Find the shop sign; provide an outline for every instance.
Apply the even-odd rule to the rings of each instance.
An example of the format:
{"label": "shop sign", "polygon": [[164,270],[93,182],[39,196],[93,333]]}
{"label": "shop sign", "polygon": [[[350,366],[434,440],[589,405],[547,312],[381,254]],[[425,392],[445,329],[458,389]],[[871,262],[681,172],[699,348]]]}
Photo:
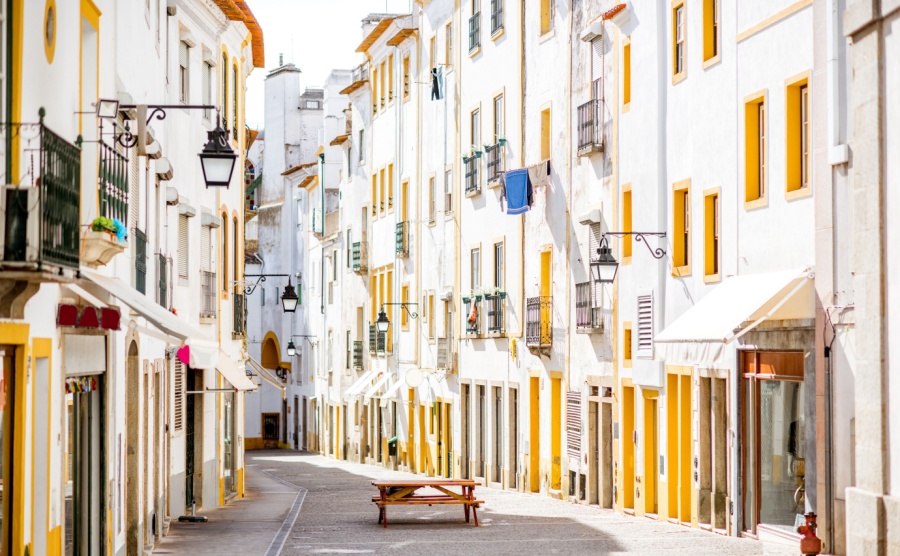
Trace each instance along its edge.
{"label": "shop sign", "polygon": [[81,307],[69,304],[58,304],[57,325],[61,327],[69,327],[93,329],[115,330],[119,330],[121,315],[118,309],[106,307],[104,308],[97,308],[89,305]]}

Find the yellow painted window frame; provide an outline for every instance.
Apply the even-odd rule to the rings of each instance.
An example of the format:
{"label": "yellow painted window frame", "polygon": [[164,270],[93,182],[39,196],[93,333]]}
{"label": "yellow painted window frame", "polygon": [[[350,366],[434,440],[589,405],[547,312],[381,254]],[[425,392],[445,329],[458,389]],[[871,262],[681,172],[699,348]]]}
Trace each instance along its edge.
{"label": "yellow painted window frame", "polygon": [[372,172],[372,214],[373,220],[377,219],[378,213],[378,192],[377,175],[377,171]]}
{"label": "yellow painted window frame", "polygon": [[387,167],[387,209],[389,213],[393,213],[394,209],[394,165],[392,161]]}
{"label": "yellow painted window frame", "polygon": [[623,39],[622,53],[623,51],[623,72],[622,81],[623,85],[622,98],[622,113],[630,111],[631,95],[631,37],[629,36]]}
{"label": "yellow painted window frame", "polygon": [[411,92],[410,60],[409,53],[403,57],[403,74],[404,86],[402,96],[404,102],[408,101],[411,97],[410,90]]}
{"label": "yellow painted window frame", "polygon": [[[702,68],[706,69],[717,63],[721,60],[721,48],[722,44],[721,37],[722,32],[721,17],[721,0],[703,0],[703,61]],[[718,33],[714,35],[714,27],[718,27]],[[714,24],[718,21],[718,25]]]}
{"label": "yellow painted window frame", "polygon": [[387,65],[388,71],[388,105],[392,104],[394,100],[395,96],[394,91],[394,55],[389,53]]}
{"label": "yellow painted window frame", "polygon": [[[682,277],[690,275],[692,258],[691,247],[692,240],[691,233],[690,178],[672,183],[673,198],[672,207],[673,211],[672,256],[672,275],[676,277]],[[683,235],[687,235],[687,246],[682,245]]]}
{"label": "yellow painted window frame", "polygon": [[386,210],[386,204],[385,177],[385,167],[381,167],[378,172],[379,178],[379,215],[384,217]]}
{"label": "yellow painted window frame", "polygon": [[[672,51],[671,58],[672,64],[672,84],[674,85],[684,80],[687,76],[687,62],[688,58],[687,49],[687,19],[686,4],[685,0],[673,0],[671,4],[671,10],[670,10],[672,21],[671,27],[672,33],[671,45]],[[677,71],[677,60],[678,28],[677,13],[678,9],[683,9],[683,15],[682,21],[683,31],[682,71]]]}
{"label": "yellow painted window frame", "polygon": [[[401,330],[405,331],[409,331],[409,316],[405,308],[401,308]],[[401,303],[409,303],[409,289],[410,287],[409,282],[404,282],[401,286]]]}
{"label": "yellow painted window frame", "polygon": [[[633,208],[632,185],[630,182],[622,186],[622,232],[633,232]],[[633,245],[633,236],[627,235],[622,238],[621,244],[622,246],[622,259],[621,264],[628,265],[632,263]]]}
{"label": "yellow painted window frame", "polygon": [[553,31],[553,23],[551,15],[552,13],[551,6],[551,2],[555,2],[555,0],[541,0],[540,5],[540,21],[539,19],[540,26],[539,31],[541,36],[546,35]]}
{"label": "yellow painted window frame", "polygon": [[623,368],[631,368],[633,359],[633,325],[631,321],[623,321],[623,336],[622,364]]}
{"label": "yellow painted window frame", "polygon": [[552,108],[551,103],[546,103],[540,107],[540,150],[541,160],[547,160],[551,158],[552,148]]}
{"label": "yellow painted window frame", "polygon": [[[703,194],[704,202],[704,283],[713,283],[721,281],[722,270],[721,219],[721,187],[715,187],[704,190]],[[715,235],[717,231],[719,236],[718,253],[718,269],[713,269],[714,258],[716,254]],[[718,202],[718,231],[716,225],[714,209]]]}
{"label": "yellow painted window frame", "polygon": [[[767,153],[769,136],[767,90],[763,89],[744,97],[744,209],[749,210],[766,206],[770,187],[767,179],[768,161]],[[764,110],[765,144],[760,145],[759,128],[759,108],[761,104]],[[763,158],[762,193],[759,192],[760,175],[759,170],[761,156]]]}
{"label": "yellow painted window frame", "polygon": [[806,87],[807,99],[807,138],[808,142],[807,153],[808,174],[812,173],[811,145],[812,141],[811,131],[812,123],[811,116],[810,74],[807,70],[785,80],[785,131],[786,135],[785,148],[786,165],[785,198],[791,200],[809,196],[812,192],[812,178],[808,176],[806,185],[802,183],[802,130],[803,126],[801,105],[802,101],[801,93],[802,88]]}

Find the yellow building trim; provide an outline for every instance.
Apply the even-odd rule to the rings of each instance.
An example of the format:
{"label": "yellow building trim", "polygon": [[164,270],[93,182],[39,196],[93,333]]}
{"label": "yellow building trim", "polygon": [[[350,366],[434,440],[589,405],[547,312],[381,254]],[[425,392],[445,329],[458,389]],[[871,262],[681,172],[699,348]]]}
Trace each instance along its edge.
{"label": "yellow building trim", "polygon": [[[21,112],[22,80],[22,53],[24,0],[12,0],[12,14],[7,14],[11,19],[8,32],[12,34],[9,39],[11,43],[11,67],[9,68],[11,88],[9,111],[6,119],[11,122],[20,122]],[[19,148],[20,134],[11,134],[9,155],[11,172],[6,181],[12,183],[18,182],[19,178],[20,153]]]}
{"label": "yellow building trim", "polygon": [[[0,323],[0,338],[4,338],[4,344],[15,347],[14,389],[12,393],[14,410],[11,455],[14,461],[24,463],[13,467],[12,486],[12,499],[8,507],[12,516],[25,516],[24,476],[26,465],[25,447],[26,421],[29,406],[26,402],[27,383],[31,371],[26,365],[29,358],[29,323]],[[12,518],[7,526],[11,529],[11,554],[21,554],[24,549],[25,520]],[[14,488],[21,484],[23,489]]]}
{"label": "yellow building trim", "polygon": [[[37,368],[37,359],[45,357],[48,361],[48,385],[51,385],[50,392],[40,394],[48,396],[47,411],[48,415],[47,424],[47,452],[49,456],[52,444],[50,440],[52,423],[53,394],[55,390],[52,386],[52,338],[34,338],[32,340],[31,377],[36,376]],[[32,427],[31,436],[32,440],[31,447],[31,460],[32,464],[31,483],[31,504],[33,509],[35,505],[36,495],[35,480],[36,474],[34,468],[37,462],[35,454],[37,442],[36,419],[34,415],[37,399],[37,388],[33,382],[31,392],[31,408],[32,416],[31,423]],[[50,474],[48,471],[47,475],[46,488],[41,493],[48,500],[45,530],[49,531],[50,515],[49,493],[51,493]],[[35,523],[32,517],[30,538],[33,543],[35,538]],[[44,462],[48,467],[49,472],[49,464]]]}
{"label": "yellow building trim", "polygon": [[[672,0],[670,13],[671,17],[671,45],[672,51],[671,55],[672,67],[672,85],[675,85],[686,79],[687,75],[688,58],[687,49],[687,25],[686,0]],[[682,40],[683,44],[682,59],[682,67],[681,72],[677,71],[677,31],[678,33],[676,12],[679,8],[683,10],[682,24],[685,30]]]}
{"label": "yellow building trim", "polygon": [[806,89],[807,110],[806,114],[807,122],[807,172],[811,174],[812,168],[812,149],[811,124],[812,120],[809,104],[811,100],[809,93],[810,77],[810,71],[808,70],[785,79],[785,199],[790,200],[810,196],[812,189],[812,177],[808,175],[805,187],[803,181],[803,148],[802,144],[803,126],[803,113],[802,109],[803,99],[802,90]]}
{"label": "yellow building trim", "polygon": [[[744,97],[744,187],[744,209],[748,210],[766,206],[769,191],[768,176],[768,161],[767,150],[770,135],[767,114],[768,107],[767,98],[767,89],[763,89]],[[762,107],[762,131],[763,145],[760,144],[760,107]],[[760,166],[762,166],[762,175],[760,175]],[[762,192],[758,190],[762,183]]]}
{"label": "yellow building trim", "polygon": [[[673,183],[672,187],[673,195],[673,223],[672,242],[673,246],[672,261],[672,275],[676,277],[683,277],[691,274],[692,253],[691,212],[691,198],[690,191],[691,179],[687,178]],[[686,236],[687,238],[686,244],[680,240]]]}
{"label": "yellow building trim", "polygon": [[795,3],[777,12],[771,16],[743,31],[737,34],[736,39],[736,43],[740,43],[750,37],[772,26],[808,6],[812,5],[812,0],[800,0]]}
{"label": "yellow building trim", "polygon": [[[58,33],[58,12],[56,8],[55,0],[47,0],[45,6],[42,32],[45,54],[48,64],[52,64],[54,58],[56,42],[56,38]],[[51,35],[48,41],[47,33],[47,29],[52,26]]]}

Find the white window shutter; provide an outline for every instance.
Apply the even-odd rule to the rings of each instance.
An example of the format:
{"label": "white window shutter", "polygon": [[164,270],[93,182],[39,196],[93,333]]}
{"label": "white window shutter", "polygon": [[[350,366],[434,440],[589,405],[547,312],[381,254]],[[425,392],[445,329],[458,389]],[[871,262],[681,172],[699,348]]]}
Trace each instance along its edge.
{"label": "white window shutter", "polygon": [[188,68],[188,61],[189,47],[187,43],[182,40],[179,44],[179,62],[180,66],[184,68]]}
{"label": "white window shutter", "polygon": [[580,459],[582,438],[581,396],[580,391],[568,391],[567,396],[566,429],[567,449],[567,455],[571,458]]}
{"label": "white window shutter", "polygon": [[653,341],[654,337],[653,324],[653,299],[652,292],[644,295],[639,295],[637,299],[637,351],[636,356],[639,358],[653,358]]}
{"label": "white window shutter", "polygon": [[178,273],[179,277],[187,278],[188,274],[188,258],[189,254],[188,247],[188,219],[187,215],[179,215],[178,228]]}
{"label": "white window shutter", "polygon": [[184,364],[176,360],[174,368],[175,375],[174,380],[174,428],[177,433],[183,429],[184,399],[184,383],[185,373]]}
{"label": "white window shutter", "polygon": [[603,72],[603,41],[602,36],[596,38],[591,41],[591,65],[592,81],[602,78]]}
{"label": "white window shutter", "polygon": [[211,262],[210,243],[210,226],[201,226],[201,236],[200,240],[201,250],[201,270],[206,271],[210,269]]}

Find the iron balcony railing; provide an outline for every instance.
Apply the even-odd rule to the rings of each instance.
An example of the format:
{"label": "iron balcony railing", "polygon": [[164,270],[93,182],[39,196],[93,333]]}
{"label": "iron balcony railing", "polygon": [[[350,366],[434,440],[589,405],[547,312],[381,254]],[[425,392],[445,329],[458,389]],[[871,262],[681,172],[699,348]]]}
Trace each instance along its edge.
{"label": "iron balcony railing", "polygon": [[369,350],[370,354],[383,353],[386,351],[387,343],[387,333],[378,332],[375,324],[369,324]]}
{"label": "iron balcony railing", "polygon": [[478,157],[474,155],[472,157],[463,157],[464,167],[465,193],[468,194],[480,191],[480,186],[478,162]]}
{"label": "iron balcony railing", "polygon": [[526,302],[526,345],[529,347],[541,347],[550,346],[552,341],[552,297],[548,296],[535,297],[528,298]]}
{"label": "iron balcony railing", "polygon": [[480,47],[480,12],[477,12],[469,18],[469,52],[473,52]]}
{"label": "iron balcony railing", "polygon": [[396,224],[395,239],[395,252],[398,257],[407,257],[409,254],[409,222],[399,222]]}
{"label": "iron balcony railing", "polygon": [[485,147],[486,168],[487,180],[489,183],[499,179],[504,172],[503,155],[503,149],[501,144],[497,142],[497,144]]}
{"label": "iron balcony railing", "polygon": [[370,323],[369,325],[368,344],[369,353],[372,354],[376,353],[376,337],[377,331],[375,325]]}
{"label": "iron balcony railing", "polygon": [[363,341],[353,341],[352,354],[352,365],[353,369],[358,370],[363,370]]}
{"label": "iron balcony railing", "polygon": [[159,305],[165,308],[168,308],[168,268],[167,259],[165,255],[160,252],[157,256],[157,271],[158,275],[157,286],[157,298]]}
{"label": "iron balcony railing", "polygon": [[485,299],[487,322],[487,329],[488,333],[505,333],[505,321],[504,317],[506,300],[504,295],[493,295],[491,296],[486,296]]}
{"label": "iron balcony railing", "polygon": [[216,315],[216,274],[211,271],[201,271],[201,306],[200,317],[205,318],[214,318]]}
{"label": "iron balcony railing", "polygon": [[128,162],[127,158],[118,153],[114,148],[101,141],[99,145],[100,149],[100,163],[98,176],[99,186],[100,215],[106,218],[118,220],[128,227]]}
{"label": "iron balcony railing", "polygon": [[503,29],[503,0],[491,0],[491,34],[492,36]]}
{"label": "iron balcony railing", "polygon": [[[24,150],[32,146],[30,153],[38,153],[37,160],[30,156],[31,179],[0,189],[3,196],[0,206],[3,212],[0,252],[0,264],[13,263],[20,268],[24,262],[39,269],[46,263],[76,270],[79,266],[80,238],[80,206],[81,154],[80,142],[76,145],[68,143],[43,124],[44,112],[41,108],[39,124],[6,124],[5,134],[19,136]],[[38,137],[41,142],[38,149],[32,141]],[[7,182],[17,182],[7,175]]]}
{"label": "iron balcony railing", "polygon": [[578,122],[577,126],[578,134],[578,154],[583,155],[595,152],[599,152],[603,150],[602,137],[602,127],[600,105],[600,99],[593,99],[577,107]]}
{"label": "iron balcony railing", "polygon": [[351,75],[351,84],[359,83],[363,83],[368,82],[369,78],[369,63],[363,63],[352,70]]}
{"label": "iron balcony railing", "polygon": [[466,334],[471,335],[476,335],[481,334],[482,314],[483,307],[481,299],[478,297],[472,298],[462,297],[463,307],[463,323]]}
{"label": "iron balcony railing", "polygon": [[135,287],[141,294],[146,294],[147,253],[147,238],[143,231],[137,228],[133,231],[135,254],[134,264],[135,276]]}
{"label": "iron balcony railing", "polygon": [[437,351],[436,370],[452,370],[452,337],[437,338]]}
{"label": "iron balcony railing", "polygon": [[246,315],[245,294],[235,292],[233,295],[233,334],[237,336],[246,336]]}
{"label": "iron balcony railing", "polygon": [[351,262],[352,270],[357,273],[365,273],[368,271],[367,260],[367,242],[363,241],[358,242],[354,242],[351,247]]}
{"label": "iron balcony railing", "polygon": [[601,317],[601,308],[596,306],[594,293],[595,285],[592,281],[583,283],[576,284],[576,326],[579,328],[599,328],[602,322]]}

